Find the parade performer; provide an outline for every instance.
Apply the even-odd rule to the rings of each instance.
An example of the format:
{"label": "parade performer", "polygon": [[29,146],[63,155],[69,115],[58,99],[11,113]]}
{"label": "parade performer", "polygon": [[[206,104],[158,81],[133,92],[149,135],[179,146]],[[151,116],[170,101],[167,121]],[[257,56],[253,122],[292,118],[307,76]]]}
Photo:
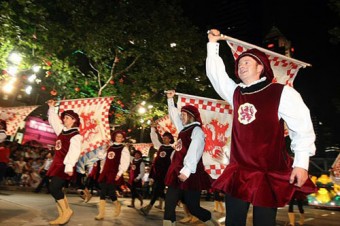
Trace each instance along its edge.
{"label": "parade performer", "polygon": [[163,145],[159,140],[156,131],[155,127],[151,127],[150,137],[154,147],[158,150],[152,164],[149,177],[152,182],[152,197],[148,205],[140,209],[141,213],[146,216],[147,215],[158,198],[165,198],[164,192],[165,186],[164,181],[166,174],[171,162],[171,155],[174,150],[171,145],[174,143],[174,139],[171,133],[165,132],[162,136]]}
{"label": "parade performer", "polygon": [[55,154],[51,165],[46,175],[50,177],[51,179],[49,186],[50,193],[56,201],[59,217],[55,220],[48,223],[53,225],[58,224],[64,224],[68,222],[72,216],[73,212],[70,208],[69,204],[65,195],[63,192],[63,188],[75,173],[75,166],[79,158],[81,151],[82,136],[79,133],[80,120],[79,115],[72,110],[63,111],[61,115],[61,121],[55,110],[55,100],[51,100],[47,102],[49,106],[48,115],[48,120],[53,129],[58,136],[55,147]]}
{"label": "parade performer", "polygon": [[[109,147],[106,153],[105,159],[101,161],[100,174],[98,180],[99,185],[101,190],[100,193],[100,200],[98,206],[99,214],[94,218],[97,220],[103,220],[105,215],[106,197],[109,197],[113,203],[114,207],[113,217],[119,217],[121,210],[121,205],[117,198],[116,191],[118,187],[124,183],[123,173],[128,169],[130,162],[130,154],[128,148],[124,144],[125,136],[125,132],[120,130],[116,130],[111,133],[111,138],[113,145]],[[100,155],[99,158],[103,158]]]}
{"label": "parade performer", "polygon": [[50,177],[46,175],[48,171],[51,166],[53,161],[53,157],[51,152],[49,152],[46,154],[46,158],[43,164],[39,169],[38,172],[42,178],[39,184],[34,191],[35,193],[39,193],[43,187],[45,184],[47,188],[47,193],[50,193],[49,188],[49,183]]}
{"label": "parade performer", "polygon": [[[315,191],[315,187],[308,175],[309,157],[315,154],[315,136],[309,110],[296,90],[291,87],[271,82],[274,77],[273,72],[266,54],[257,49],[251,49],[242,53],[235,61],[235,74],[242,82],[238,85],[228,76],[223,62],[219,54],[219,40],[225,39],[218,30],[214,29],[208,32],[208,36],[206,68],[207,75],[217,93],[224,99],[230,103],[234,110],[233,119],[230,163],[219,178],[213,184],[213,188],[226,192],[226,226],[245,226],[249,205],[253,204],[253,225],[274,226],[278,207],[285,206],[291,199],[295,191],[300,191],[307,194]],[[290,158],[286,149],[284,134],[284,122],[286,122],[292,142],[291,148],[295,154],[294,161]]]}
{"label": "parade performer", "polygon": [[6,139],[7,135],[6,132],[7,126],[6,121],[0,119],[0,184],[5,176],[7,168],[7,164],[9,163],[10,159],[10,149],[2,142]]}
{"label": "parade performer", "polygon": [[175,151],[165,179],[165,183],[168,187],[165,202],[165,211],[164,215],[163,226],[167,226],[176,225],[176,215],[175,211],[178,201],[182,199],[188,208],[191,214],[195,216],[205,223],[205,225],[219,225],[219,223],[213,219],[210,212],[200,206],[200,198],[202,190],[209,190],[211,179],[204,169],[202,158],[205,142],[205,136],[202,129],[202,123],[200,114],[197,108],[191,105],[182,106],[180,115],[175,105],[173,98],[175,94],[175,90],[167,91],[168,105],[168,109],[171,120],[179,132],[178,139],[175,146]]}
{"label": "parade performer", "polygon": [[7,136],[6,132],[7,128],[7,124],[5,120],[0,119],[0,143],[1,143],[5,140]]}
{"label": "parade performer", "polygon": [[142,179],[144,175],[145,169],[145,165],[142,158],[142,154],[139,150],[135,150],[137,151],[134,151],[134,157],[132,161],[131,160],[129,179],[129,183],[131,187],[131,204],[127,206],[133,208],[135,207],[135,200],[136,198],[140,200],[140,204],[142,207],[143,203],[143,196],[141,192],[142,188]]}

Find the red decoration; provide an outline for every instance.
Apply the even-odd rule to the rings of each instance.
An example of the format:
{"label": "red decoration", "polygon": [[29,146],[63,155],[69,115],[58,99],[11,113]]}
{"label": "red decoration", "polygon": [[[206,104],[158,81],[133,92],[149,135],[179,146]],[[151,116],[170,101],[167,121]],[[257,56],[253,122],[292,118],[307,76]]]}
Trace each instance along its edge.
{"label": "red decoration", "polygon": [[46,77],[48,77],[53,73],[51,71],[46,71]]}
{"label": "red decoration", "polygon": [[53,90],[49,93],[53,96],[57,95],[57,91],[53,89]]}
{"label": "red decoration", "polygon": [[45,91],[46,89],[45,85],[44,87],[43,85],[41,88],[42,91]]}
{"label": "red decoration", "polygon": [[77,86],[75,89],[76,92],[79,92],[80,90],[79,86],[78,88]]}
{"label": "red decoration", "polygon": [[131,132],[133,130],[129,129],[128,128],[128,132]]}
{"label": "red decoration", "polygon": [[112,85],[116,83],[112,80],[111,79],[109,83]]}

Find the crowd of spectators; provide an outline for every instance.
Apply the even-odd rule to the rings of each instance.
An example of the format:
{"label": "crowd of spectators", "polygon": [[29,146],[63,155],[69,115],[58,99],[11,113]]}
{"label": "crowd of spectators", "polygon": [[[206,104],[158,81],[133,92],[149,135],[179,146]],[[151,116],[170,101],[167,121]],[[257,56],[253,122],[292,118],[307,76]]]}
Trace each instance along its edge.
{"label": "crowd of spectators", "polygon": [[7,164],[7,168],[2,181],[0,185],[10,185],[36,188],[39,184],[42,178],[41,177],[40,172],[47,154],[52,151],[48,149],[43,147],[35,147],[27,145],[22,145],[16,142],[5,141],[1,144],[5,147],[10,149],[9,161]]}

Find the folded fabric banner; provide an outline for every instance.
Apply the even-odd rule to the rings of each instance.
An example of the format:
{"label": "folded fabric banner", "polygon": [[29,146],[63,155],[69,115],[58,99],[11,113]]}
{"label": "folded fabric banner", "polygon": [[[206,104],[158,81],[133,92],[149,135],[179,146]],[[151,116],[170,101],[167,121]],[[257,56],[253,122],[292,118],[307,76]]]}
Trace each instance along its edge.
{"label": "folded fabric banner", "polygon": [[251,44],[240,40],[225,36],[228,44],[232,52],[235,59],[242,53],[247,50],[254,48],[258,49],[262,51],[266,54],[270,61],[270,63],[274,73],[274,78],[273,82],[280,83],[286,85],[293,86],[293,82],[298,72],[301,67],[305,68],[307,66],[311,66],[310,64],[291,58],[285,56],[280,54]]}
{"label": "folded fabric banner", "polygon": [[7,124],[7,129],[6,134],[10,136],[15,135],[20,125],[30,113],[38,107],[37,104],[36,106],[32,106],[14,107],[10,107],[4,108],[0,107],[0,119],[5,120]]}

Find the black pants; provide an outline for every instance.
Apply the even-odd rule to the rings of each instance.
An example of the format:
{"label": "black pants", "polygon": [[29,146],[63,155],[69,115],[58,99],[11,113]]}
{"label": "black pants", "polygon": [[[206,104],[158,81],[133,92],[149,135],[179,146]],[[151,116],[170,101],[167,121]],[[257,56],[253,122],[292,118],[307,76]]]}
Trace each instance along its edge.
{"label": "black pants", "polygon": [[175,211],[178,201],[182,199],[188,208],[191,214],[195,216],[202,221],[205,222],[211,219],[211,212],[205,209],[200,206],[200,201],[201,191],[183,190],[169,186],[165,198],[165,205],[164,220],[169,220],[173,222],[177,221],[176,220],[176,215]]}
{"label": "black pants", "polygon": [[150,205],[153,206],[155,202],[156,202],[159,197],[163,198],[165,197],[164,192],[165,186],[163,182],[160,182],[155,180],[152,186],[152,199],[151,197]]}
{"label": "black pants", "polygon": [[49,185],[49,189],[51,194],[56,201],[61,200],[59,199],[64,199],[63,186],[64,188],[68,181],[59,177],[54,176],[50,178],[52,179],[51,180]]}
{"label": "black pants", "polygon": [[140,185],[140,182],[133,182],[131,186],[131,193],[132,199],[138,198],[142,198],[143,197],[142,194],[142,189]]}
{"label": "black pants", "polygon": [[7,168],[7,164],[3,162],[0,162],[0,185],[5,176]]}
{"label": "black pants", "polygon": [[107,196],[108,197],[109,197],[113,202],[117,200],[116,190],[116,186],[113,184],[103,183],[98,184],[100,185],[100,190],[101,188],[100,194],[100,198],[101,200],[105,200]]}
{"label": "black pants", "polygon": [[[231,195],[226,195],[226,217],[225,226],[246,226],[247,214],[249,209],[250,203],[244,201],[230,196]],[[277,208],[273,208],[253,206],[253,226],[276,226],[276,220]]]}
{"label": "black pants", "polygon": [[289,203],[288,213],[289,212],[294,212],[293,209],[293,207],[296,200],[296,202],[300,213],[302,214],[304,213],[303,204],[304,200],[294,199],[292,199]]}

